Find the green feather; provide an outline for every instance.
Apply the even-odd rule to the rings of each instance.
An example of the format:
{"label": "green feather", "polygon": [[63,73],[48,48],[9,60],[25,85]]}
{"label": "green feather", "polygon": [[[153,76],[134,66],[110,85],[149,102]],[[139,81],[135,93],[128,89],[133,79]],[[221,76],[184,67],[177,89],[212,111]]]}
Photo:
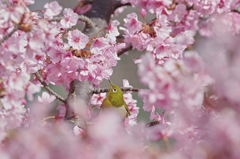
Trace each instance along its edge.
{"label": "green feather", "polygon": [[127,113],[127,117],[128,116],[130,115],[130,111],[125,101],[124,102],[123,94],[122,90],[117,85],[111,84],[111,86],[108,93],[106,98],[104,99],[102,104],[102,108],[106,108],[113,107],[119,108],[123,106],[124,106]]}

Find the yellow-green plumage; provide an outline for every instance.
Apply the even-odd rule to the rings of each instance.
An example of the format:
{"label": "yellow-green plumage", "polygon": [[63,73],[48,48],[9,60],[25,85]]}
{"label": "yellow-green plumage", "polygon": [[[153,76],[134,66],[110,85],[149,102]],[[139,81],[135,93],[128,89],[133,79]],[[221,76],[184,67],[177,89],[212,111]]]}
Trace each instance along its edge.
{"label": "yellow-green plumage", "polygon": [[[130,111],[126,103],[123,98],[123,93],[121,89],[122,88],[120,88],[116,85],[115,85],[110,82],[111,84],[111,86],[108,93],[106,98],[104,99],[101,107],[104,108],[117,108],[122,111],[126,111],[125,112],[121,112],[126,115],[124,116],[128,116],[130,115]],[[122,109],[123,108],[125,109]]]}

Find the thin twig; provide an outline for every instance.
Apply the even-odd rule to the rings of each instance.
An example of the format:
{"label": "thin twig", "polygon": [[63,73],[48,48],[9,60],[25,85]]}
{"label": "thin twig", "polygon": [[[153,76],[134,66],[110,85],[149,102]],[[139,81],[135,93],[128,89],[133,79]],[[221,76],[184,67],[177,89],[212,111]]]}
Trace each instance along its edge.
{"label": "thin twig", "polygon": [[231,12],[235,12],[239,14],[240,14],[240,10],[238,9],[232,9]]}
{"label": "thin twig", "polygon": [[37,78],[44,87],[50,94],[54,95],[57,99],[66,104],[66,100],[54,91],[51,89],[43,79],[40,74],[39,71],[35,73],[35,74]]}
{"label": "thin twig", "polygon": [[[97,89],[94,89],[92,92],[93,94],[97,94],[104,93],[109,91],[109,88],[101,88]],[[121,88],[121,90],[125,92],[130,91],[137,92],[140,90],[137,88]]]}
{"label": "thin twig", "polygon": [[131,6],[131,3],[122,3],[121,0],[117,0],[119,1],[115,1],[114,7],[114,11],[115,10],[121,7],[127,6]]}
{"label": "thin twig", "polygon": [[161,123],[158,121],[153,121],[151,122],[146,124],[146,127],[152,127]]}
{"label": "thin twig", "polygon": [[[95,27],[95,23],[89,18],[86,16],[82,15],[78,15],[78,20],[80,20],[84,22],[85,22],[87,28],[90,28]],[[50,22],[57,21],[57,22],[61,21],[61,19],[65,18],[63,17],[59,17],[49,20]]]}
{"label": "thin twig", "polygon": [[17,24],[10,33],[6,34],[0,41],[0,44],[4,43],[7,39],[11,37],[13,33],[14,33],[18,30],[20,25],[18,24]]}
{"label": "thin twig", "polygon": [[118,57],[122,55],[126,52],[133,49],[132,45],[128,45],[128,46],[124,48],[117,53]]}
{"label": "thin twig", "polygon": [[83,15],[79,15],[79,18],[78,19],[84,22],[85,22],[87,28],[90,28],[95,27],[95,23],[89,18],[88,17]]}

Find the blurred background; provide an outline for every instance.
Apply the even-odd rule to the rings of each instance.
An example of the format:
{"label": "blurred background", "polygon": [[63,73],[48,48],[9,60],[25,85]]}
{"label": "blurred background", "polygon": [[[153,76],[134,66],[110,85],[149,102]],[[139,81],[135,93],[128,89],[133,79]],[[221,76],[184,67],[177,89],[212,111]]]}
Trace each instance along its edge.
{"label": "blurred background", "polygon": [[[139,52],[135,50],[132,50],[128,52],[128,53],[121,56],[121,60],[119,60],[117,65],[113,69],[113,75],[111,76],[111,80],[116,84],[122,87],[122,83],[123,79],[127,79],[131,85],[135,88],[146,88],[139,80],[137,72],[137,65],[132,61],[137,58],[140,58],[141,56],[144,52]],[[140,111],[138,117],[138,121],[148,121],[149,113],[144,112],[142,109],[143,103],[141,99],[136,92],[132,92],[133,98],[137,100],[137,105],[140,109]],[[128,7],[124,10],[124,11],[113,17],[112,18],[112,19],[116,19],[120,22],[120,26],[123,26],[123,20],[126,16],[128,14],[132,12],[139,14],[139,12],[136,8]],[[64,8],[70,8],[74,9],[77,4],[78,4],[79,0],[57,0],[60,5]],[[44,8],[44,4],[51,1],[52,0],[35,0],[35,4],[34,4],[29,8],[32,10],[43,10]],[[64,97],[67,97],[67,93],[64,89],[63,87],[58,87],[52,86],[53,91],[54,90]],[[109,85],[108,81],[104,81],[100,84],[102,88],[107,88],[110,86]],[[146,15],[146,21],[149,21],[154,18],[150,15]],[[138,20],[143,21],[143,18]],[[141,16],[138,17],[141,18]]]}

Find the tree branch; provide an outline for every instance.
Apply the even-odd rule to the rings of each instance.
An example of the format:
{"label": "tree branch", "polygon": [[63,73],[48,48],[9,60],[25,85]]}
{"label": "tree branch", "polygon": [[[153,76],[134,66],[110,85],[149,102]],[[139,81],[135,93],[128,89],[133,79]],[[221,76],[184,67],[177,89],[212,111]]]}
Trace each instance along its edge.
{"label": "tree branch", "polygon": [[151,122],[146,124],[146,127],[152,127],[161,123],[158,121],[153,121]]}
{"label": "tree branch", "polygon": [[43,79],[40,74],[39,71],[35,73],[36,76],[39,81],[48,92],[56,97],[56,99],[57,99],[64,103],[65,104],[66,104],[66,100],[54,91],[51,89]]}
{"label": "tree branch", "polygon": [[7,39],[11,37],[13,33],[14,33],[19,29],[20,25],[18,24],[17,24],[10,33],[6,34],[0,41],[0,44],[4,43]]}
{"label": "tree branch", "polygon": [[235,12],[239,14],[240,14],[240,10],[238,9],[232,9],[231,12]]}
{"label": "tree branch", "polygon": [[[86,16],[82,15],[78,15],[78,20],[80,20],[84,22],[85,22],[87,28],[95,27],[95,23],[89,18]],[[57,22],[61,21],[61,19],[65,18],[63,17],[57,17],[48,21],[53,22],[55,21]]]}
{"label": "tree branch", "polygon": [[[97,94],[104,93],[109,91],[109,88],[100,88],[98,89],[94,89],[92,92],[92,94]],[[137,92],[140,90],[137,88],[122,88],[120,89],[124,92],[130,91]]]}
{"label": "tree branch", "polygon": [[118,52],[117,51],[117,55],[118,57],[122,55],[126,52],[133,49],[132,45],[131,44],[127,46]]}
{"label": "tree branch", "polygon": [[114,6],[114,10],[115,10],[121,7],[126,6],[131,6],[131,3],[124,3],[124,4],[120,1],[122,0],[117,0],[116,2],[115,0]]}

